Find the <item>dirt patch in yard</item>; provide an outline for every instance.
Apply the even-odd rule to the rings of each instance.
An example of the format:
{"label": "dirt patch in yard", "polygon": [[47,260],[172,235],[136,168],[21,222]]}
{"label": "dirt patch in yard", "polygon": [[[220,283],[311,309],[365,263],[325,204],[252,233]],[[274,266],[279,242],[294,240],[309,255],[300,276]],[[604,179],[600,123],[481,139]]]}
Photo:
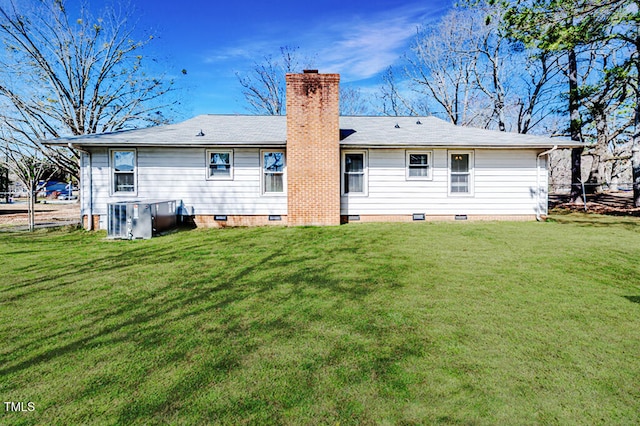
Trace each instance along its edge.
{"label": "dirt patch in yard", "polygon": [[[35,218],[36,224],[67,224],[80,221],[80,209],[78,201],[65,202],[59,201],[36,202],[36,209]],[[28,226],[28,206],[26,201],[20,199],[15,202],[10,204],[0,203],[0,228],[6,227],[23,226]]]}
{"label": "dirt patch in yard", "polygon": [[[633,194],[628,191],[624,192],[611,192],[595,194],[587,194],[586,212],[619,216],[629,216],[640,217],[640,208],[633,206]],[[574,204],[569,202],[569,194],[551,194],[549,197],[549,207],[553,209],[577,211],[585,211],[585,203]]]}

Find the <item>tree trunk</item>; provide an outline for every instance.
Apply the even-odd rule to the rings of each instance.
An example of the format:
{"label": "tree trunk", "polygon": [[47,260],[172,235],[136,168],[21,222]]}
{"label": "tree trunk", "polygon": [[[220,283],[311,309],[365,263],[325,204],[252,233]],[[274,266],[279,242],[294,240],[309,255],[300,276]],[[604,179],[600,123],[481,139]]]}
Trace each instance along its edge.
{"label": "tree trunk", "polygon": [[640,146],[639,139],[637,133],[634,136],[634,145],[633,143],[631,162],[632,168],[633,190],[633,201],[635,207],[640,207]]}
{"label": "tree trunk", "polygon": [[589,192],[599,193],[603,191],[602,185],[605,178],[605,163],[607,154],[608,136],[608,129],[604,107],[597,104],[593,106],[594,114],[593,112],[597,135],[596,146],[591,150],[590,154],[593,159],[589,176],[586,182],[590,184],[589,188]]}
{"label": "tree trunk", "polygon": [[571,148],[571,184],[570,203],[580,204],[584,203],[582,186],[581,169],[581,160],[583,148]]}
{"label": "tree trunk", "polygon": [[[635,107],[634,121],[635,127],[632,142],[631,160],[632,172],[633,194],[633,202],[635,207],[640,207],[640,73],[640,60],[636,59],[635,67],[636,66],[637,79],[635,87],[636,104]],[[635,41],[636,55],[640,50],[640,24],[637,24]],[[640,2],[636,1],[636,5],[640,6]]]}
{"label": "tree trunk", "polygon": [[9,169],[2,166],[0,166],[0,192],[4,193],[5,202],[8,204],[9,202]]}
{"label": "tree trunk", "polygon": [[[579,102],[576,53],[574,49],[568,50],[568,67],[569,89],[569,100],[570,128],[571,140],[577,142],[581,142],[581,127],[579,109]],[[571,153],[571,184],[570,203],[583,203],[582,191],[581,158],[583,148],[572,148]]]}
{"label": "tree trunk", "polygon": [[35,185],[31,184],[29,189],[28,208],[28,228],[31,233],[35,230],[35,199],[37,195]]}

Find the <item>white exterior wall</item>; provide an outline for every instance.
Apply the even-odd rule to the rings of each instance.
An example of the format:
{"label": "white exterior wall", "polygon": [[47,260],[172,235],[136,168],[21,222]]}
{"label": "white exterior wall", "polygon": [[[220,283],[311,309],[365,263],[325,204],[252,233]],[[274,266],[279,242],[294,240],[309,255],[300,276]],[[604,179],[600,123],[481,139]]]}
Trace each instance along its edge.
{"label": "white exterior wall", "polygon": [[[83,193],[87,194],[90,180],[92,185],[92,210],[94,215],[106,215],[108,203],[120,201],[150,199],[174,199],[182,201],[189,214],[200,215],[285,215],[287,211],[287,195],[261,195],[261,188],[260,148],[233,148],[233,180],[207,180],[208,166],[206,159],[206,148],[136,148],[136,192],[130,195],[111,195],[111,170],[109,162],[110,149],[92,149],[92,177],[88,179],[88,161],[84,162],[82,176]],[[83,215],[88,214],[88,201],[82,205]],[[229,151],[228,147],[220,150]]]}
{"label": "white exterior wall", "polygon": [[538,200],[538,204],[536,208],[540,215],[548,215],[548,195],[549,181],[548,160],[548,155],[544,155],[539,158],[537,162],[538,168],[538,177],[539,187]]}
{"label": "white exterior wall", "polygon": [[[481,215],[533,215],[537,213],[546,214],[547,194],[547,178],[546,161],[540,161],[540,171],[537,165],[538,150],[470,149],[450,149],[421,149],[416,151],[429,151],[433,152],[432,167],[432,180],[406,180],[406,149],[367,149],[367,195],[341,195],[341,215],[405,215],[415,213],[425,213],[429,215],[453,215],[458,214]],[[473,152],[474,164],[472,177],[473,195],[449,195],[448,187],[449,183],[448,151],[464,152],[468,151]],[[542,203],[538,198],[538,186],[544,190]]]}
{"label": "white exterior wall", "polygon": [[90,164],[91,158],[89,154],[85,152],[80,152],[80,181],[79,183],[81,215],[89,215],[91,210],[90,195]]}
{"label": "white exterior wall", "polygon": [[[406,180],[406,149],[367,149],[367,195],[341,195],[341,215],[404,215],[423,212],[429,215],[525,215],[546,214],[548,177],[546,156],[537,161],[538,150],[476,149],[472,150],[454,149],[473,152],[473,195],[449,195],[448,149],[418,149],[432,152],[432,180]],[[207,180],[206,148],[136,148],[136,193],[131,195],[111,195],[111,171],[109,157],[110,149],[100,148],[91,150],[91,159],[84,154],[82,158],[82,214],[106,215],[108,202],[147,199],[181,199],[189,214],[204,215],[287,215],[287,196],[261,195],[260,148],[233,148],[233,180]],[[542,191],[539,198],[538,187]]]}

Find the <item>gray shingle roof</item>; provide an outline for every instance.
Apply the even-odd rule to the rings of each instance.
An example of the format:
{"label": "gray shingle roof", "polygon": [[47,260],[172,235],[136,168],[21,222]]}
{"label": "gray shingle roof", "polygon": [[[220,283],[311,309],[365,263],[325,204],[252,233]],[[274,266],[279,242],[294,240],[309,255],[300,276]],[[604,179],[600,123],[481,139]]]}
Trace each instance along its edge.
{"label": "gray shingle roof", "polygon": [[[555,145],[562,147],[576,146],[571,141],[458,126],[433,117],[386,117],[340,116],[341,142],[342,147],[382,147],[405,146],[515,148],[549,148]],[[54,145],[65,145],[71,143],[77,146],[204,146],[218,145],[241,146],[284,146],[286,142],[286,116],[210,115],[201,115],[180,123],[162,126],[83,136],[60,138],[47,143]]]}
{"label": "gray shingle roof", "polygon": [[[69,142],[79,146],[112,146],[121,145],[144,146],[198,146],[221,145],[284,145],[286,141],[286,117],[282,116],[212,115],[200,115],[180,123],[175,124],[114,132],[56,139],[52,143],[65,145]],[[197,136],[202,132],[203,136]]]}
{"label": "gray shingle roof", "polygon": [[479,147],[498,148],[503,147],[542,148],[549,148],[555,145],[564,146],[571,145],[571,141],[553,139],[546,137],[458,126],[434,117],[341,117],[340,123],[341,133],[346,134],[355,131],[340,142],[344,146],[421,146],[444,147]]}

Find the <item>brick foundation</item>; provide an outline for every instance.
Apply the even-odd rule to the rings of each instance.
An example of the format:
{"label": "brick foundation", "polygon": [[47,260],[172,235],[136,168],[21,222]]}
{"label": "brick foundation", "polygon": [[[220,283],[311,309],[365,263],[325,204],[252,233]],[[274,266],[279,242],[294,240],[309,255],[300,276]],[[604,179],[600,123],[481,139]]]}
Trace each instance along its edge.
{"label": "brick foundation", "polygon": [[314,225],[340,225],[340,161],[339,132],[339,74],[319,74],[315,71],[306,71],[302,74],[286,74],[287,94],[287,175],[288,199],[288,226]]}
{"label": "brick foundation", "polygon": [[[216,220],[214,215],[197,215],[192,217],[184,217],[184,221],[181,225],[179,221],[178,226],[191,223],[193,227],[205,228],[243,227],[264,226],[285,226],[290,225],[288,215],[280,215],[280,220],[269,220],[269,215],[228,215],[226,221],[222,220]],[[396,222],[415,222],[456,221],[455,215],[425,215],[425,221],[414,221],[412,215],[359,215],[359,220],[349,220],[349,216],[345,215],[340,215],[340,224],[353,223]],[[466,221],[536,221],[536,215],[467,215]],[[100,215],[93,215],[93,231],[99,230]],[[82,215],[82,225],[84,229],[88,229],[88,215]]]}
{"label": "brick foundation", "polygon": [[414,221],[412,215],[359,215],[359,220],[349,220],[349,216],[345,215],[341,215],[341,223],[361,223],[384,222],[415,222],[452,221],[531,221],[536,221],[536,215],[467,215],[467,220],[456,220],[455,215],[425,215],[425,221],[418,220]]}
{"label": "brick foundation", "polygon": [[275,225],[286,226],[288,222],[286,215],[281,215],[281,220],[269,220],[269,215],[229,215],[226,217],[227,221],[220,220],[216,220],[214,215],[195,215],[193,218],[193,224],[199,228],[213,228],[236,227],[247,227],[258,226]]}
{"label": "brick foundation", "polygon": [[[100,216],[98,215],[92,215],[92,225],[93,225],[91,229],[95,231],[95,230],[99,230],[99,226]],[[88,215],[83,215],[82,218],[82,227],[85,229],[89,229],[89,224]]]}
{"label": "brick foundation", "polygon": [[[287,215],[280,215],[280,220],[269,220],[270,215],[228,215],[226,221],[220,220],[216,220],[214,215],[197,215],[190,217],[186,216],[182,217],[182,223],[179,215],[178,220],[178,226],[190,226],[202,228],[246,227],[257,226],[276,225],[287,226]],[[93,231],[99,230],[100,215],[93,215]],[[82,225],[84,229],[88,229],[88,215],[82,215]]]}

